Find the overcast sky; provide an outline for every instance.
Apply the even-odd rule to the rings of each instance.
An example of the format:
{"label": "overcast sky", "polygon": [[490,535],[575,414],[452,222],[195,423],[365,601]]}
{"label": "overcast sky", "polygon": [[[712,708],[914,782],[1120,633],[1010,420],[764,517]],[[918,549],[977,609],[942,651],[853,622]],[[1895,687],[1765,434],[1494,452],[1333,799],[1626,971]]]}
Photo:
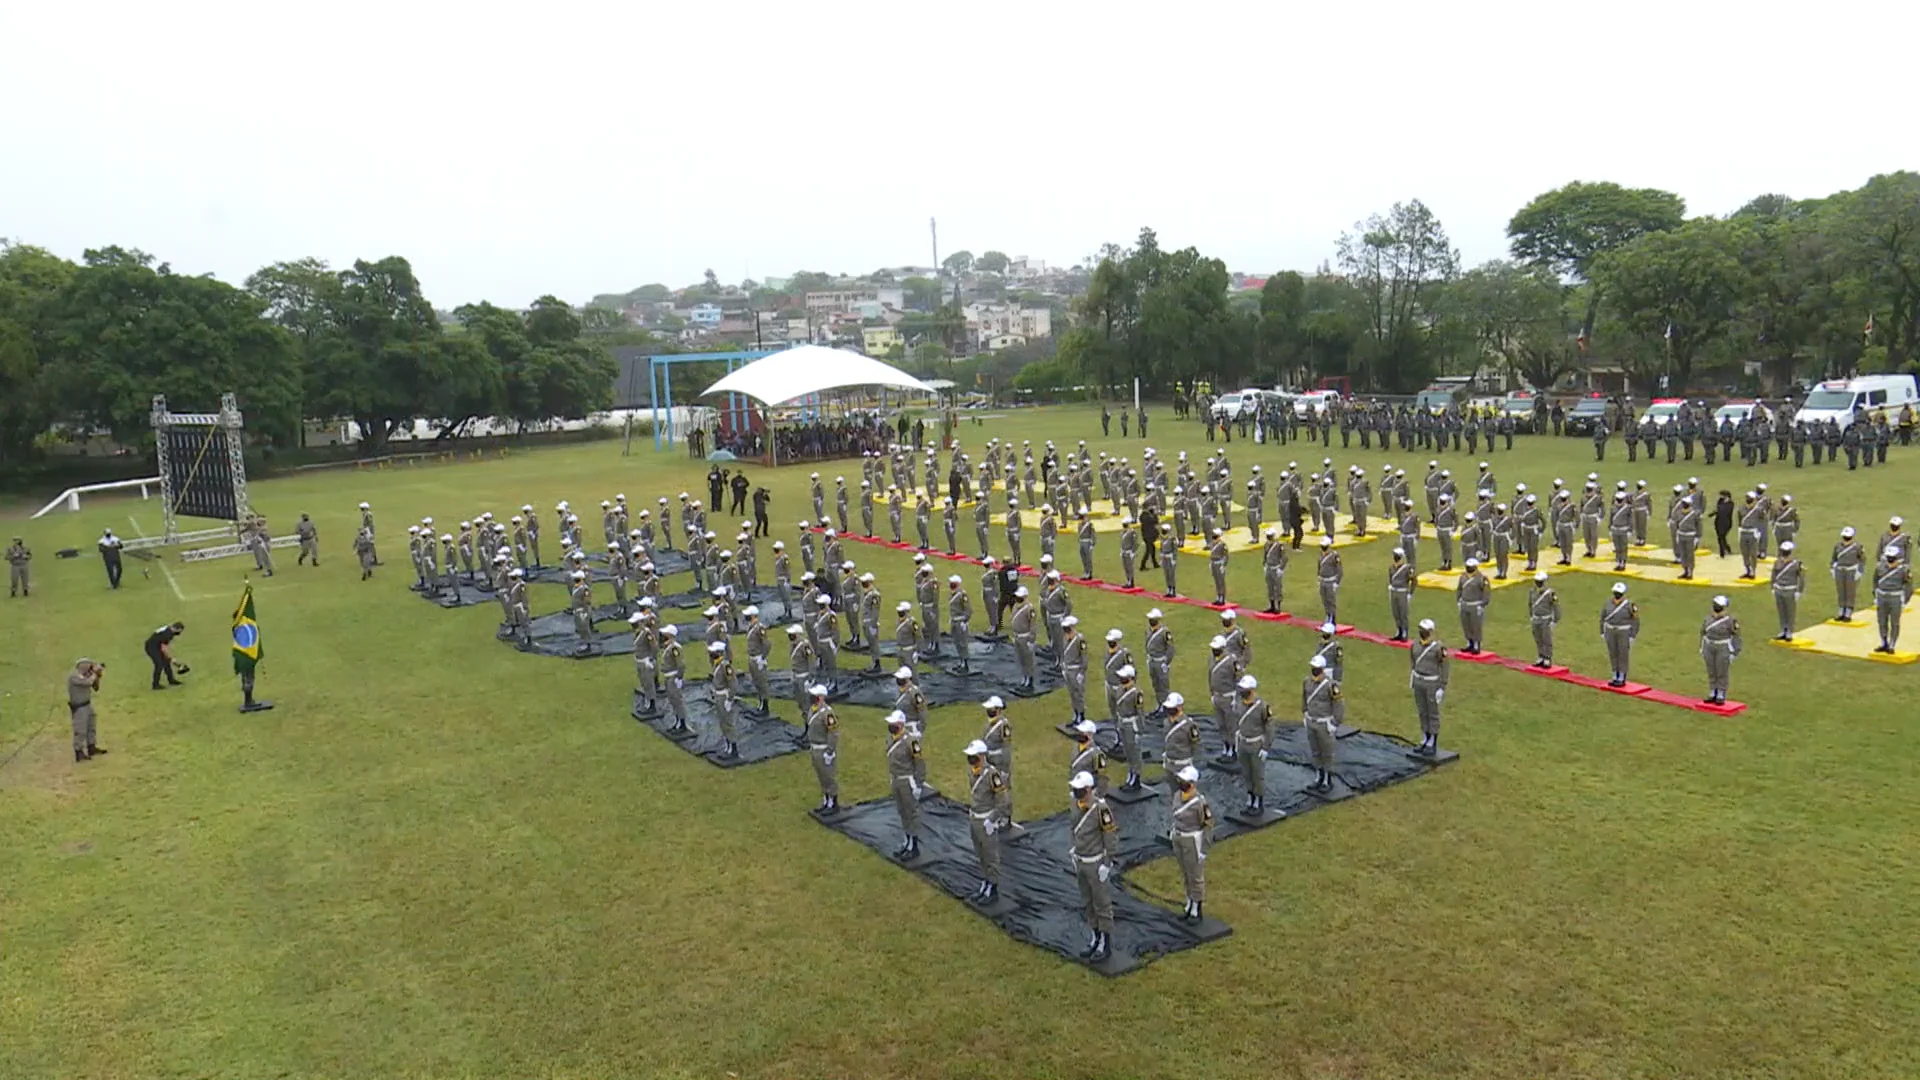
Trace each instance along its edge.
{"label": "overcast sky", "polygon": [[1593,10],[1535,3],[1401,4],[974,2],[955,4],[366,3],[12,3],[0,6],[0,233],[77,259],[85,248],[119,243],[236,283],[265,262],[405,255],[439,306],[483,299],[516,306],[546,292],[574,301],[655,281],[685,285],[710,267],[726,282],[813,269],[850,272],[930,260],[929,217],[939,218],[940,251],[997,249],[1066,265],[1151,225],[1166,248],[1193,245],[1246,272],[1314,268],[1353,221],[1410,197],[1426,201],[1471,263],[1504,254],[1504,222],[1533,195],[1577,178],[1662,187],[1683,195],[1691,213],[1727,213],[1762,191],[1809,197],[1857,186],[1874,173],[1916,166],[1906,54],[1920,21],[1909,4],[1828,2],[1783,13],[1728,3],[1612,3]]}

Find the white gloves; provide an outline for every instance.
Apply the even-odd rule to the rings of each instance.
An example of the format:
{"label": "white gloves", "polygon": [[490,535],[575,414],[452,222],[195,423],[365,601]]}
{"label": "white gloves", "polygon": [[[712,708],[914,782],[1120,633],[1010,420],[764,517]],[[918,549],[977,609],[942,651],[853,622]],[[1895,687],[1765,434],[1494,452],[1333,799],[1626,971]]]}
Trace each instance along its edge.
{"label": "white gloves", "polygon": [[1435,701],[1440,702],[1444,700],[1445,693],[1445,689],[1438,689],[1435,693]]}
{"label": "white gloves", "polygon": [[1101,863],[1097,869],[1097,876],[1099,881],[1104,884],[1109,881],[1111,874],[1111,869],[1109,865],[1105,863]]}
{"label": "white gloves", "polygon": [[832,766],[836,759],[836,753],[832,751],[826,751],[823,755],[823,760],[826,765]]}
{"label": "white gloves", "polygon": [[1258,758],[1263,761],[1268,759],[1269,755],[1269,751],[1265,748],[1261,748],[1257,753]]}
{"label": "white gloves", "polygon": [[998,830],[997,824],[993,819],[989,818],[983,822],[983,830],[985,834],[990,836],[995,835]]}

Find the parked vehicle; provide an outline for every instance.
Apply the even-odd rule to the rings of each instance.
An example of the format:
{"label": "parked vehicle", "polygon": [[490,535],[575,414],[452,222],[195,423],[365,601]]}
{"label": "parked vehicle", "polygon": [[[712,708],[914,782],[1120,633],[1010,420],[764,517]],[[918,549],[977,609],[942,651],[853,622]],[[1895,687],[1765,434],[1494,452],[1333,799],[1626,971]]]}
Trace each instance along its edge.
{"label": "parked vehicle", "polygon": [[1920,411],[1920,397],[1916,393],[1915,377],[1911,375],[1876,375],[1821,382],[1811,390],[1795,416],[1796,422],[1821,423],[1833,421],[1843,430],[1850,426],[1856,417],[1876,414],[1885,416],[1890,423],[1896,421],[1902,408],[1910,404]]}
{"label": "parked vehicle", "polygon": [[1340,397],[1339,392],[1334,390],[1311,390],[1294,397],[1295,414],[1301,418],[1324,415],[1328,410],[1331,401]]}
{"label": "parked vehicle", "polygon": [[1751,419],[1766,412],[1765,405],[1753,399],[1731,399],[1721,405],[1712,415],[1712,423],[1717,427],[1724,421],[1732,421],[1736,426],[1744,420]]}
{"label": "parked vehicle", "polygon": [[1655,399],[1639,418],[1641,424],[1650,419],[1659,427],[1675,421],[1686,404],[1686,398]]}
{"label": "parked vehicle", "polygon": [[1216,421],[1223,423],[1237,422],[1244,414],[1251,416],[1258,403],[1242,392],[1234,392],[1223,395],[1213,403],[1212,414]]}
{"label": "parked vehicle", "polygon": [[1603,394],[1595,393],[1580,399],[1566,412],[1563,429],[1567,435],[1592,435],[1596,425],[1606,417],[1609,407],[1609,401]]}
{"label": "parked vehicle", "polygon": [[1516,431],[1529,433],[1535,431],[1537,395],[1527,391],[1516,391],[1505,398],[1499,407],[1499,412],[1512,420]]}

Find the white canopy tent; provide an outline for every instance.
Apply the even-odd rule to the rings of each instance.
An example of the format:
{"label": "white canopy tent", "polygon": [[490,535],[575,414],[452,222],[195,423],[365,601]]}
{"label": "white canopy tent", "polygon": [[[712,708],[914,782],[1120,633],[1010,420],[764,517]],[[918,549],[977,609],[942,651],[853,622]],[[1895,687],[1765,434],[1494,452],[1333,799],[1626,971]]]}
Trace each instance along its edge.
{"label": "white canopy tent", "polygon": [[935,393],[926,383],[883,362],[848,350],[805,344],[767,356],[727,375],[704,391],[702,396],[731,392],[743,394],[770,407],[827,390],[864,386],[877,386]]}

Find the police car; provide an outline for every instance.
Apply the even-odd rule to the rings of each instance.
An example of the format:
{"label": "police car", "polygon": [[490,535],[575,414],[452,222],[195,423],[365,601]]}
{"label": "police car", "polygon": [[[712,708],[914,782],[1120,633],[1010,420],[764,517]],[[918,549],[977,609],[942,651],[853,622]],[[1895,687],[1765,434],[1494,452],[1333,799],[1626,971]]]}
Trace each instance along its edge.
{"label": "police car", "polygon": [[1563,430],[1569,435],[1590,435],[1594,432],[1596,425],[1606,417],[1609,403],[1604,394],[1595,392],[1581,399],[1566,413]]}

